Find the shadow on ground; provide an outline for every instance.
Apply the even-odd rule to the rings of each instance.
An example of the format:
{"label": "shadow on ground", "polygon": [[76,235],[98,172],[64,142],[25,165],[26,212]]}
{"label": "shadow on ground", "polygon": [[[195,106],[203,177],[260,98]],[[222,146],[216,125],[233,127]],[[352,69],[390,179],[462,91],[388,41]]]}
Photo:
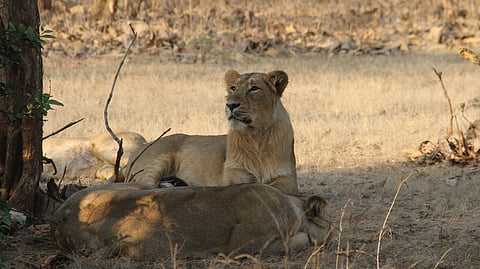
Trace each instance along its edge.
{"label": "shadow on ground", "polygon": [[[480,168],[450,167],[440,165],[421,167],[405,163],[392,165],[380,165],[367,168],[333,170],[326,172],[299,172],[299,182],[301,191],[309,194],[313,193],[321,195],[330,202],[330,216],[334,227],[330,243],[318,257],[316,267],[311,267],[312,263],[306,268],[375,268],[379,233],[400,181],[410,175],[409,179],[402,186],[387,222],[380,248],[379,262],[382,268],[475,268],[480,260]],[[28,227],[17,232],[3,256],[7,256],[12,259],[3,265],[7,267],[18,268],[169,268],[175,263],[170,258],[162,261],[146,263],[139,263],[116,258],[94,259],[61,254],[47,224]],[[288,268],[303,268],[313,249],[308,249],[303,252],[294,255],[288,260],[283,257],[262,257],[257,260],[246,258],[235,260],[217,260],[213,257],[205,260],[175,260],[176,268],[283,268],[288,264]],[[211,265],[217,261],[216,267]]]}
{"label": "shadow on ground", "polygon": [[[383,268],[435,268],[476,268],[480,259],[480,168],[456,167],[444,165],[426,166],[419,166],[409,163],[392,165],[379,165],[368,168],[339,170],[317,173],[299,173],[301,191],[320,194],[330,202],[330,215],[337,228],[332,240],[331,250],[326,252],[324,264],[330,264],[324,268],[334,268],[337,248],[344,253],[341,257],[342,268],[371,268],[375,267],[378,236],[387,213],[401,180],[410,177],[402,186],[389,217],[380,249],[380,263]],[[342,222],[342,230],[340,234],[340,218]]]}

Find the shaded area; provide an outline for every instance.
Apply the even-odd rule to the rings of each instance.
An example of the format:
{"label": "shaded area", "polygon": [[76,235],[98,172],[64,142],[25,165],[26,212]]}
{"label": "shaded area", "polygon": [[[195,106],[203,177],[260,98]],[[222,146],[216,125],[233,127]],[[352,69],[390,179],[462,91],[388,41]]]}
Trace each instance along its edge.
{"label": "shaded area", "polygon": [[[471,268],[476,265],[479,258],[480,214],[479,182],[480,176],[480,169],[473,167],[453,167],[444,165],[426,166],[418,166],[407,163],[391,166],[380,165],[359,169],[345,169],[322,173],[300,173],[301,190],[322,195],[329,201],[332,218],[338,222],[344,207],[343,230],[341,237],[342,263],[346,264],[346,256],[347,246],[350,250],[349,257],[351,268],[374,268],[378,234],[387,211],[391,203],[399,181],[412,173],[411,177],[402,188],[387,224],[387,232],[382,242],[380,260],[382,265],[388,268],[404,268],[417,264],[414,268],[432,268],[445,252],[449,250],[440,268]],[[325,264],[335,265],[335,256],[333,252],[338,246],[338,232],[332,243],[332,249],[326,252]],[[458,178],[458,183],[454,187],[449,183],[451,178]]]}
{"label": "shaded area", "polygon": [[[321,173],[300,173],[300,189],[310,194],[314,193],[325,197],[329,201],[331,219],[337,226],[344,206],[343,229],[340,238],[340,263],[346,265],[346,251],[349,250],[349,268],[375,268],[375,252],[379,230],[396,189],[398,182],[412,172],[412,176],[401,190],[387,224],[387,232],[382,241],[380,259],[381,265],[390,268],[403,268],[416,264],[415,268],[432,268],[446,251],[450,250],[446,255],[440,268],[471,268],[476,265],[480,255],[480,211],[479,184],[480,172],[479,168],[466,168],[439,166],[417,166],[410,164],[401,164],[392,166],[381,165],[363,169],[344,169]],[[18,232],[6,253],[13,257],[15,253],[19,253],[16,264],[32,263],[37,265],[61,258],[52,236],[31,227]],[[86,259],[68,254],[69,263],[94,268],[105,268],[111,266],[118,268],[126,268],[133,266],[171,266],[172,260],[149,262],[136,262],[117,259]],[[337,229],[332,238],[332,242],[319,258],[320,268],[334,268],[335,264],[339,234]],[[204,260],[193,260],[177,259],[177,266],[195,266],[206,269],[216,258],[212,257]],[[289,263],[292,268],[302,268],[312,251],[308,249],[293,256]],[[265,268],[276,268],[284,264],[284,256],[271,256],[260,261]],[[230,261],[228,268],[237,268],[254,265],[257,261],[246,259],[238,261]],[[450,186],[445,182],[452,177],[460,177],[457,186]]]}

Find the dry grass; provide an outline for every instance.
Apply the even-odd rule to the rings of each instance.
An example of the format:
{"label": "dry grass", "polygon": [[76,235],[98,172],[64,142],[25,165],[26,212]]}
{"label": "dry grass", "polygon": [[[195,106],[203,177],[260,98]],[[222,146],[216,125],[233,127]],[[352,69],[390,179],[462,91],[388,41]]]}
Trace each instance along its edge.
{"label": "dry grass", "polygon": [[[441,71],[455,110],[462,101],[466,103],[466,116],[471,120],[480,118],[480,109],[477,82],[477,67],[464,61],[453,52],[440,52],[436,54],[417,54],[375,57],[308,55],[291,58],[243,58],[240,62],[230,61],[190,65],[166,62],[160,57],[133,55],[129,57],[122,70],[109,111],[111,128],[137,131],[152,141],[170,126],[174,132],[197,134],[225,134],[223,73],[230,68],[243,72],[283,69],[289,74],[290,83],[282,99],[289,112],[295,129],[296,151],[302,191],[317,193],[331,201],[333,216],[338,218],[335,225],[338,239],[330,246],[321,246],[322,252],[311,251],[292,257],[292,261],[277,257],[258,260],[225,260],[219,264],[219,260],[189,261],[177,259],[157,262],[154,266],[184,268],[194,264],[200,268],[276,268],[286,263],[292,268],[355,268],[374,267],[380,261],[385,268],[403,268],[399,266],[431,268],[476,248],[462,244],[440,241],[458,232],[464,237],[475,229],[479,212],[474,208],[478,186],[462,185],[453,192],[438,185],[437,174],[431,175],[417,171],[403,194],[394,198],[396,208],[385,226],[385,212],[394,205],[391,200],[398,187],[394,179],[406,177],[389,167],[403,162],[402,149],[415,147],[425,139],[436,140],[444,135],[448,127],[449,109],[431,67]],[[85,117],[83,122],[61,134],[63,136],[87,136],[104,130],[103,109],[120,57],[80,59],[45,58],[45,78],[52,81],[51,94],[66,105],[50,113],[45,124],[45,133],[49,133],[78,118]],[[94,268],[117,266],[118,261],[98,260]],[[418,242],[407,238],[418,225]],[[75,257],[75,265],[88,265],[88,260]],[[458,170],[442,172],[441,177],[459,174]],[[382,249],[378,251],[377,237],[384,238]],[[462,171],[463,178],[471,178],[475,173]],[[444,249],[429,250],[431,245],[445,245]],[[427,235],[422,232],[431,227],[435,230]],[[423,198],[417,192],[433,194]],[[309,262],[309,255],[315,255],[315,262]],[[459,227],[459,219],[468,223]],[[384,167],[378,173],[375,167]],[[361,174],[369,169],[375,172]],[[461,259],[454,258],[450,265]],[[438,237],[435,229],[443,233]],[[417,220],[410,220],[412,213]]]}
{"label": "dry grass", "polygon": [[[466,102],[466,116],[471,120],[480,118],[480,110],[476,85],[477,70],[475,66],[467,64],[454,53],[440,53],[435,55],[418,54],[387,57],[357,57],[345,55],[331,58],[321,55],[312,55],[282,59],[260,58],[239,63],[234,62],[218,64],[186,65],[164,62],[159,58],[143,56],[130,56],[121,73],[109,111],[110,125],[115,129],[121,128],[139,132],[149,140],[156,138],[166,129],[172,127],[171,133],[180,132],[194,134],[221,134],[227,131],[223,112],[225,91],[223,83],[223,75],[227,69],[236,69],[243,72],[283,69],[289,74],[290,83],[282,100],[291,116],[295,131],[298,166],[301,171],[308,171],[363,167],[378,164],[404,161],[400,151],[406,148],[414,148],[423,140],[430,139],[434,141],[445,133],[449,116],[448,107],[431,68],[434,67],[443,72],[445,84],[448,89],[455,109],[462,102]],[[45,133],[50,133],[70,121],[85,117],[83,122],[63,133],[62,136],[87,136],[103,131],[103,108],[120,58],[107,57],[84,60],[45,58],[45,79],[51,81],[51,94],[66,106],[50,113],[45,124]]]}

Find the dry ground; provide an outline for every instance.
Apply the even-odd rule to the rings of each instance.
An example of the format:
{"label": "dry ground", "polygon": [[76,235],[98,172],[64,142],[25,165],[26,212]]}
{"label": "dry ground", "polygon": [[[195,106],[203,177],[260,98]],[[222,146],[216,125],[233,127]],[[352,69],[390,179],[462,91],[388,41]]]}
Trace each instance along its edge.
{"label": "dry ground", "polygon": [[[478,88],[478,68],[460,59],[455,51],[438,51],[430,54],[412,53],[407,55],[375,56],[338,55],[333,57],[315,54],[286,58],[273,58],[246,56],[240,59],[189,65],[169,62],[160,57],[139,55],[130,55],[120,76],[109,112],[111,126],[139,132],[149,140],[154,139],[170,126],[173,132],[197,134],[215,134],[227,132],[223,111],[225,91],[222,76],[227,69],[234,69],[243,72],[283,69],[290,75],[290,83],[283,98],[295,128],[299,181],[302,192],[320,194],[329,200],[331,218],[336,228],[331,243],[319,256],[315,268],[375,268],[378,234],[399,182],[410,174],[409,180],[403,185],[387,223],[385,236],[381,242],[379,262],[382,268],[476,268],[480,259],[480,170],[476,167],[453,167],[446,164],[423,167],[407,162],[401,153],[402,149],[417,147],[425,139],[435,141],[443,136],[447,127],[449,114],[446,100],[431,67],[443,71],[445,84],[455,107],[464,102],[466,106],[465,116],[471,120],[480,118],[480,104]],[[104,130],[102,110],[121,56],[82,59],[48,58],[44,60],[46,81],[51,81],[51,94],[66,105],[50,113],[45,124],[45,135],[58,129],[69,122],[84,117],[84,122],[65,131],[60,135],[73,137],[91,135]],[[51,235],[47,232],[24,229],[17,234],[7,254],[14,258],[15,268],[38,268],[58,251]],[[70,255],[66,268],[153,268],[174,267],[171,260],[145,264],[117,259],[93,260]],[[178,268],[209,268],[213,259],[194,261],[177,260]],[[290,268],[303,268],[312,250],[306,250],[288,261]],[[284,257],[262,257],[259,263],[268,268],[285,267]],[[260,267],[258,263],[247,259],[225,267]],[[457,186],[446,185],[446,180],[452,177],[459,177]]]}

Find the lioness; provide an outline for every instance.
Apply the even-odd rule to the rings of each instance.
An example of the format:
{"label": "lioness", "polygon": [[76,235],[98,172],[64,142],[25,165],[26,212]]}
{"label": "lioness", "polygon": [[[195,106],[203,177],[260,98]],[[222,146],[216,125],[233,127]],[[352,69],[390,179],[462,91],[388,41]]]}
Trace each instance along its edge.
{"label": "lioness", "polygon": [[228,71],[225,76],[228,94],[226,98],[226,116],[229,126],[228,135],[212,136],[196,136],[180,134],[168,136],[145,146],[130,158],[125,171],[125,179],[147,184],[155,187],[163,177],[172,176],[182,179],[190,186],[224,186],[243,183],[251,183],[255,182],[269,184],[289,194],[296,194],[298,190],[296,176],[296,164],[294,152],[294,139],[293,130],[289,116],[280,99],[288,83],[288,75],[283,71],[273,71],[267,74],[263,73],[252,73],[240,74],[235,71]]}
{"label": "lioness", "polygon": [[173,248],[178,247],[177,257],[204,257],[220,253],[229,254],[263,254],[282,253],[287,250],[296,251],[315,242],[321,244],[327,233],[329,223],[325,218],[325,209],[327,202],[319,196],[301,197],[287,195],[275,188],[264,184],[245,184],[223,187],[187,187],[159,189],[136,183],[117,183],[87,188],[74,194],[55,212],[53,219],[55,236],[60,248],[68,252],[87,255],[112,256],[124,256],[139,260],[170,258]]}
{"label": "lioness", "polygon": [[[43,176],[59,179],[63,178],[68,179],[92,178],[107,179],[113,176],[115,162],[118,149],[118,145],[108,132],[104,132],[97,135],[88,137],[66,138],[48,138],[43,143],[43,150],[44,156],[52,160],[56,169],[56,174],[52,165],[44,165]],[[126,167],[131,153],[137,151],[139,147],[143,146],[146,142],[145,138],[139,134],[134,132],[119,130],[116,135],[123,140],[123,154],[120,163],[120,167]]]}

